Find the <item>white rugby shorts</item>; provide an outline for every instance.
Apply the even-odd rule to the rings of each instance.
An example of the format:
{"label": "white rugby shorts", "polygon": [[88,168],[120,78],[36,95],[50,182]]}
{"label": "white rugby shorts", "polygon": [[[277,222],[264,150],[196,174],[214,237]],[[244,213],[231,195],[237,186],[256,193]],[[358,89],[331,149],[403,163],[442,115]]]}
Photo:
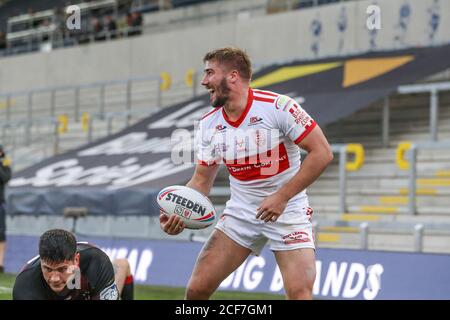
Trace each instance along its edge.
{"label": "white rugby shorts", "polygon": [[233,215],[223,214],[217,223],[215,228],[223,232],[234,241],[240,245],[251,250],[254,255],[259,256],[264,246],[268,243],[271,251],[284,251],[293,250],[301,248],[311,248],[315,250],[315,243],[314,234],[311,221],[312,212],[312,208],[307,208],[308,219],[301,222],[292,223],[282,222],[265,222],[256,218],[250,219],[241,219]]}

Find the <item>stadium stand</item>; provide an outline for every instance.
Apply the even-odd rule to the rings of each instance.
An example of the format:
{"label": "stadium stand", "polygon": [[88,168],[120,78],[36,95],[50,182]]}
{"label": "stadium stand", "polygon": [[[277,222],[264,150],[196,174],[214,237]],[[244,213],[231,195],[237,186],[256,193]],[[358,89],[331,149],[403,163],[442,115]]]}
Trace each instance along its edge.
{"label": "stadium stand", "polygon": [[[417,45],[415,41],[413,47],[392,47],[348,54],[334,52],[316,59],[285,60],[275,56],[269,61],[259,61],[255,71],[256,87],[290,94],[295,91],[297,101],[318,114],[319,122],[335,151],[335,159],[325,172],[307,191],[313,211],[317,247],[378,251],[450,254],[450,67],[447,60],[442,58],[450,48],[448,44]],[[122,168],[143,168],[156,175],[173,169],[165,166],[152,170],[151,165],[163,160],[170,145],[169,132],[178,127],[185,128],[179,122],[191,122],[205,110],[204,95],[198,80],[201,71],[192,69],[185,79],[174,79],[161,67],[161,73],[99,82],[84,82],[78,85],[60,86],[56,85],[30,90],[0,93],[0,142],[5,146],[14,166],[14,179],[8,189],[8,234],[34,237],[53,227],[60,227],[74,231],[81,236],[117,239],[163,240],[204,242],[212,229],[186,231],[174,237],[160,231],[157,208],[151,199],[160,188],[172,184],[184,184],[190,176],[192,167],[154,183],[142,183],[137,191],[132,188],[114,189],[114,175],[123,174]],[[279,1],[275,0],[227,1],[140,1],[124,4],[124,13],[132,10],[142,12],[144,35],[201,27],[253,17],[274,18],[274,14],[291,14],[293,10],[302,10],[341,1]],[[380,58],[406,59],[381,75],[368,79],[357,79],[365,70],[356,68],[357,74],[353,79],[347,71],[348,62]],[[56,174],[47,180],[42,177],[50,171],[49,166],[68,160],[67,167],[75,166],[87,172],[103,171],[109,180],[105,183],[89,180],[87,174],[78,179],[76,170],[66,176]],[[221,168],[210,196],[220,214],[230,196],[227,170]],[[11,17],[12,2],[5,1],[0,16]],[[74,218],[63,214],[71,210],[87,210],[87,215]],[[37,10],[49,10],[58,1],[43,1]],[[270,82],[278,69],[284,72],[279,82]],[[168,116],[170,126],[151,127]],[[82,152],[100,152],[96,157],[79,157]],[[306,66],[297,76],[282,78],[287,74]],[[139,134],[145,131],[153,141],[141,140]],[[26,12],[25,1],[17,1],[17,7]],[[351,89],[344,89],[344,83],[356,81]],[[176,115],[177,110],[187,107],[189,112]],[[95,37],[87,46],[97,46]],[[149,152],[141,152],[140,147],[148,147]],[[383,69],[381,61],[374,69]],[[354,168],[345,168],[350,163]]]}
{"label": "stadium stand", "polygon": [[6,48],[0,48],[0,56],[5,56],[36,51],[46,51],[59,48],[138,35],[145,33],[152,33],[195,26],[212,24],[252,16],[258,16],[340,2],[340,0],[312,0],[278,1],[254,0],[248,1],[224,0],[123,0],[79,1],[72,3],[79,6],[81,14],[81,30],[64,31],[64,23],[69,15],[65,13],[68,7],[65,0],[50,0],[34,2],[20,0],[15,2],[7,1],[0,5],[0,21],[4,21],[0,26],[0,32],[6,35]]}
{"label": "stadium stand", "polygon": [[[365,161],[360,170],[347,172],[347,181],[345,209],[341,210],[339,190],[339,166],[337,160],[309,190],[311,204],[317,213],[316,218],[319,245],[326,247],[358,248],[365,246],[371,249],[412,251],[417,249],[418,244],[413,241],[416,229],[419,225],[425,230],[420,245],[421,250],[428,252],[447,252],[450,235],[448,227],[450,220],[447,174],[450,153],[443,150],[419,152],[417,180],[417,215],[408,215],[408,172],[398,167],[396,156],[398,144],[404,141],[430,141],[429,94],[394,94],[387,99],[376,103],[342,120],[332,123],[325,127],[325,131],[332,143],[339,144],[354,142],[361,143],[365,149]],[[159,225],[156,217],[103,217],[93,216],[80,219],[77,226],[77,232],[102,236],[110,234],[148,238],[169,238],[158,231]],[[443,91],[439,96],[439,118],[438,131],[440,140],[448,140],[450,136],[448,122],[450,118],[449,109],[449,92]],[[227,174],[224,169],[220,174],[212,193],[212,200],[218,207],[219,213],[229,195]],[[387,100],[389,104],[389,134],[387,145],[383,147],[382,131],[383,107]],[[24,230],[28,218],[19,216],[12,218],[10,222],[12,230]],[[202,232],[185,233],[176,239],[202,239],[210,230]],[[362,243],[364,236],[361,222],[368,222],[368,243]],[[109,228],[99,230],[95,227],[100,222]],[[377,239],[381,239],[392,238],[391,242]],[[30,232],[34,233],[38,230],[33,228]],[[44,229],[47,225],[41,222]],[[79,141],[78,145],[85,144]]]}
{"label": "stadium stand", "polygon": [[[339,212],[339,172],[338,159],[308,190],[311,205],[317,213],[314,217],[317,223],[318,238],[319,246],[360,248],[365,245],[374,250],[415,250],[414,239],[414,228],[419,224],[425,227],[422,251],[431,252],[449,252],[450,233],[449,229],[450,217],[449,186],[448,174],[450,159],[450,150],[421,150],[418,155],[417,198],[417,215],[408,215],[408,172],[399,168],[396,162],[396,153],[398,144],[403,141],[429,141],[429,95],[425,94],[404,95],[394,95],[389,98],[390,108],[390,129],[389,146],[381,147],[381,127],[383,103],[376,103],[366,109],[359,111],[344,120],[333,123],[324,128],[331,143],[352,143],[356,141],[363,144],[365,148],[365,161],[360,170],[347,173],[346,206],[347,212]],[[439,97],[440,101],[439,122],[438,130],[440,139],[450,141],[450,99],[449,92],[443,92]],[[224,169],[217,186],[213,191],[215,203],[225,201],[229,194],[224,187],[228,184],[227,175]],[[369,239],[367,244],[361,243],[362,222],[368,222],[369,230]]]}

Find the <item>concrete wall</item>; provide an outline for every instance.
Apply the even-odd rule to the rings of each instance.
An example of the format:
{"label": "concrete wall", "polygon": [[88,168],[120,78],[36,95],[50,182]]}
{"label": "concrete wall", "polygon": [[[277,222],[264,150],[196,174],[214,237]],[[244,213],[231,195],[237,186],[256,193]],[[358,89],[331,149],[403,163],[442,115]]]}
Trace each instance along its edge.
{"label": "concrete wall", "polygon": [[[171,73],[174,81],[182,81],[185,73],[191,67],[202,69],[202,57],[207,50],[218,46],[235,45],[246,49],[255,63],[299,59],[312,59],[329,56],[350,54],[370,51],[387,50],[416,46],[436,45],[450,42],[450,0],[369,0],[330,5],[315,8],[257,17],[242,16],[234,21],[209,26],[193,27],[180,30],[145,35],[140,37],[56,50],[48,53],[33,53],[0,59],[0,93],[59,85],[78,84],[154,74],[164,71]],[[366,28],[367,15],[366,10],[371,3],[377,3],[381,9],[381,30],[371,31]],[[431,12],[435,12],[439,17],[438,27],[433,34],[431,26]],[[400,14],[402,6],[407,15],[402,18]],[[344,26],[343,30],[339,31],[338,24],[340,20]]]}

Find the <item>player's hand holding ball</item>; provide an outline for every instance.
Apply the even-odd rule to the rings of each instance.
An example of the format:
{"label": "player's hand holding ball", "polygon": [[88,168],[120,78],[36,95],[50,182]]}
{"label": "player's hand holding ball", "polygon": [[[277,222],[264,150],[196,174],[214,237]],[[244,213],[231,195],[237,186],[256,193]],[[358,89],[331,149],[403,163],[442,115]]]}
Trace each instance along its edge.
{"label": "player's hand holding ball", "polygon": [[170,235],[176,235],[180,233],[184,230],[185,226],[185,225],[180,216],[172,215],[168,215],[162,212],[161,212],[159,217],[160,221],[160,225],[162,230]]}
{"label": "player's hand holding ball", "polygon": [[208,197],[207,197],[198,191],[192,188],[184,186],[169,186],[160,191],[157,197],[157,202],[160,208],[160,226],[163,231],[171,235],[177,235],[185,229],[183,228],[194,229],[202,229],[212,225],[216,217],[216,213],[214,207]]}

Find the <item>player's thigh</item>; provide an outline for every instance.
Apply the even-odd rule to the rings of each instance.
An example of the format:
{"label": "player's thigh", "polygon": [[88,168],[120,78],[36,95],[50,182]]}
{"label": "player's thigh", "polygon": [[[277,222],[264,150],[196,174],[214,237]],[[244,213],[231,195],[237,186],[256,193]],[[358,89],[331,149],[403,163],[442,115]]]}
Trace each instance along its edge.
{"label": "player's thigh", "polygon": [[197,259],[189,284],[190,286],[201,287],[218,287],[223,280],[245,261],[251,252],[251,250],[240,245],[223,233],[222,231],[215,229],[201,251]]}
{"label": "player's thigh", "polygon": [[290,299],[295,297],[289,297],[298,293],[312,292],[313,287],[316,275],[315,258],[315,251],[311,248],[299,248],[299,249],[280,251],[274,251],[276,260],[281,272],[286,293]]}

